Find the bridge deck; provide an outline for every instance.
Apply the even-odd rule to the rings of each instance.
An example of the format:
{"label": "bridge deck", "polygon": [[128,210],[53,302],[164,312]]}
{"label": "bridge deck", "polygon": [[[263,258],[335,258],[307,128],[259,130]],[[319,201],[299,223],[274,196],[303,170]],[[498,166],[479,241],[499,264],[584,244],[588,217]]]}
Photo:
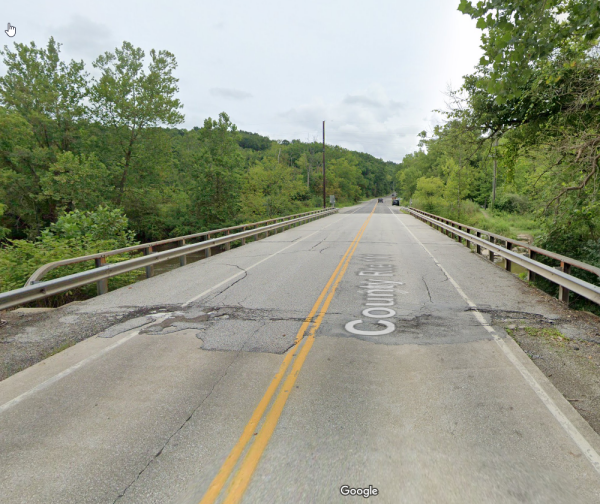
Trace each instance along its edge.
{"label": "bridge deck", "polygon": [[[224,464],[246,429],[250,437],[231,473],[243,503],[347,502],[339,487],[377,488],[377,503],[600,502],[599,437],[504,332],[498,313],[521,312],[553,317],[553,305],[516,278],[408,215],[399,214],[387,198],[384,204],[371,202],[85,302],[57,310],[15,337],[22,339],[48,337],[64,331],[94,331],[100,334],[0,382],[0,496],[3,503],[200,502],[217,475],[229,477]],[[269,388],[286,359],[290,360],[278,389],[269,397]],[[259,403],[271,400],[257,426],[248,425]],[[305,320],[316,305],[317,311],[294,347]],[[216,481],[222,503],[231,479],[225,485]]]}

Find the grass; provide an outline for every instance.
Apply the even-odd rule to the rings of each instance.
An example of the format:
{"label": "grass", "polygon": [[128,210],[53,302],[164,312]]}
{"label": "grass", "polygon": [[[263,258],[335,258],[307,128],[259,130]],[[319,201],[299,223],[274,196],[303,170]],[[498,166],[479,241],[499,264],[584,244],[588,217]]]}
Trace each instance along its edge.
{"label": "grass", "polygon": [[49,352],[44,356],[42,360],[48,358],[61,352],[73,346],[77,343],[77,341],[73,341],[71,340],[64,343],[58,347]]}
{"label": "grass", "polygon": [[[540,229],[539,224],[527,214],[521,214],[487,210],[484,210],[475,203],[470,201],[462,201],[461,206],[461,211],[459,216],[455,207],[445,206],[439,206],[435,209],[425,210],[458,222],[510,238],[517,239],[519,235],[524,234],[532,235],[534,237],[539,233]],[[417,204],[416,208],[421,208]]]}
{"label": "grass", "polygon": [[543,337],[557,341],[563,342],[568,339],[558,330],[554,328],[545,328],[527,327],[522,328],[529,336],[536,337]]}
{"label": "grass", "polygon": [[[361,200],[358,202],[346,201],[342,202],[336,201],[335,203],[335,207],[339,209],[352,206],[361,204],[370,201],[370,199],[365,199],[367,200]],[[330,204],[328,199],[327,202],[328,208],[330,208]]]}
{"label": "grass", "polygon": [[478,227],[499,234],[504,235],[510,238],[516,238],[521,234],[528,234],[534,236],[539,232],[539,225],[537,222],[525,215],[504,213],[505,212],[498,212],[492,213],[480,210],[479,224]]}
{"label": "grass", "polygon": [[[564,347],[564,343],[569,340],[560,331],[555,328],[548,328],[532,327],[527,326],[527,327],[520,327],[528,336],[539,338],[544,338],[560,344],[559,345]],[[504,329],[509,336],[514,337],[516,329],[507,328]],[[517,340],[517,342],[521,347],[521,345]]]}

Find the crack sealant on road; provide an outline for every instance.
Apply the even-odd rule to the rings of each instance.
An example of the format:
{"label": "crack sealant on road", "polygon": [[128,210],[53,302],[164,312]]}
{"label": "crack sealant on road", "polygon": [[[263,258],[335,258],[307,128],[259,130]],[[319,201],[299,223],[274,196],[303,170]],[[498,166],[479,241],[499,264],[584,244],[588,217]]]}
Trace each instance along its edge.
{"label": "crack sealant on road", "polygon": [[218,296],[224,293],[229,289],[246,278],[248,274],[247,270],[237,265],[233,264],[226,264],[227,266],[234,267],[240,270],[241,271],[238,275],[242,273],[245,275],[228,285],[220,291],[216,293],[211,296],[210,300],[213,300]]}
{"label": "crack sealant on road", "polygon": [[433,303],[430,290],[424,276],[421,276],[422,280],[426,288],[429,298],[430,303]]}

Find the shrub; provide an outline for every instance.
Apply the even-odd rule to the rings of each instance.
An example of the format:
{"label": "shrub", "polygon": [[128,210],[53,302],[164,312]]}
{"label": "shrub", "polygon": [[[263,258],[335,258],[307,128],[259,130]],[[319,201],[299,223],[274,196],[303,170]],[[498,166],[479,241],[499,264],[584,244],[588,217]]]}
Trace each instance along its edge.
{"label": "shrub", "polygon": [[[8,246],[0,249],[0,292],[21,288],[35,271],[44,264],[69,258],[83,256],[136,244],[132,232],[127,229],[128,221],[119,209],[111,210],[105,207],[99,207],[95,212],[73,212],[63,215],[58,221],[43,232],[41,237],[38,241],[16,240],[10,241]],[[95,285],[91,284],[63,294],[43,304],[51,305],[70,300],[90,297],[95,294]],[[48,280],[80,272],[94,267],[92,260],[86,262],[63,266],[49,272],[43,279]],[[134,271],[109,279],[110,288],[118,288],[135,280],[140,273]],[[107,263],[118,262],[129,259],[129,255],[107,257]]]}
{"label": "shrub", "polygon": [[134,233],[128,229],[128,220],[121,209],[113,209],[100,205],[96,210],[84,212],[77,210],[63,214],[59,219],[48,228],[42,232],[42,237],[52,236],[57,238],[70,239],[77,239],[91,241],[113,240],[118,244],[116,248],[130,246],[134,241]]}
{"label": "shrub", "polygon": [[495,206],[495,210],[497,210],[509,213],[517,213],[522,214],[526,213],[529,209],[529,202],[526,197],[518,194],[506,193],[507,194],[502,194],[496,199]]}

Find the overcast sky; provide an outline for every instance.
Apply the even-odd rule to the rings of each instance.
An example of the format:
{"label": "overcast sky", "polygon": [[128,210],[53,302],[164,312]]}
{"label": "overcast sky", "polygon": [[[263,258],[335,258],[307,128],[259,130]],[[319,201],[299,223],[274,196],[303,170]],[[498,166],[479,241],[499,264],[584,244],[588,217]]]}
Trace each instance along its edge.
{"label": "overcast sky", "polygon": [[471,73],[480,58],[479,35],[474,22],[456,10],[459,0],[377,0],[358,2],[354,0],[305,0],[301,2],[262,0],[252,2],[239,0],[159,1],[105,0],[101,2],[13,0],[2,9],[5,24],[9,22],[18,29],[13,40],[4,35],[3,45],[18,42],[45,44],[51,35],[63,44],[63,57],[83,59],[91,71],[91,61],[104,51],[112,50],[126,40],[148,51],[153,48],[169,50],[175,54],[179,66],[177,70],[186,128],[201,126],[206,117],[217,117],[221,111],[226,111],[239,129],[261,133],[275,139],[321,139],[321,123],[326,120],[326,142],[365,152],[387,160],[400,161],[405,154],[415,150],[420,130],[430,130],[439,118],[431,111],[444,107],[446,88],[460,86],[464,74]]}

